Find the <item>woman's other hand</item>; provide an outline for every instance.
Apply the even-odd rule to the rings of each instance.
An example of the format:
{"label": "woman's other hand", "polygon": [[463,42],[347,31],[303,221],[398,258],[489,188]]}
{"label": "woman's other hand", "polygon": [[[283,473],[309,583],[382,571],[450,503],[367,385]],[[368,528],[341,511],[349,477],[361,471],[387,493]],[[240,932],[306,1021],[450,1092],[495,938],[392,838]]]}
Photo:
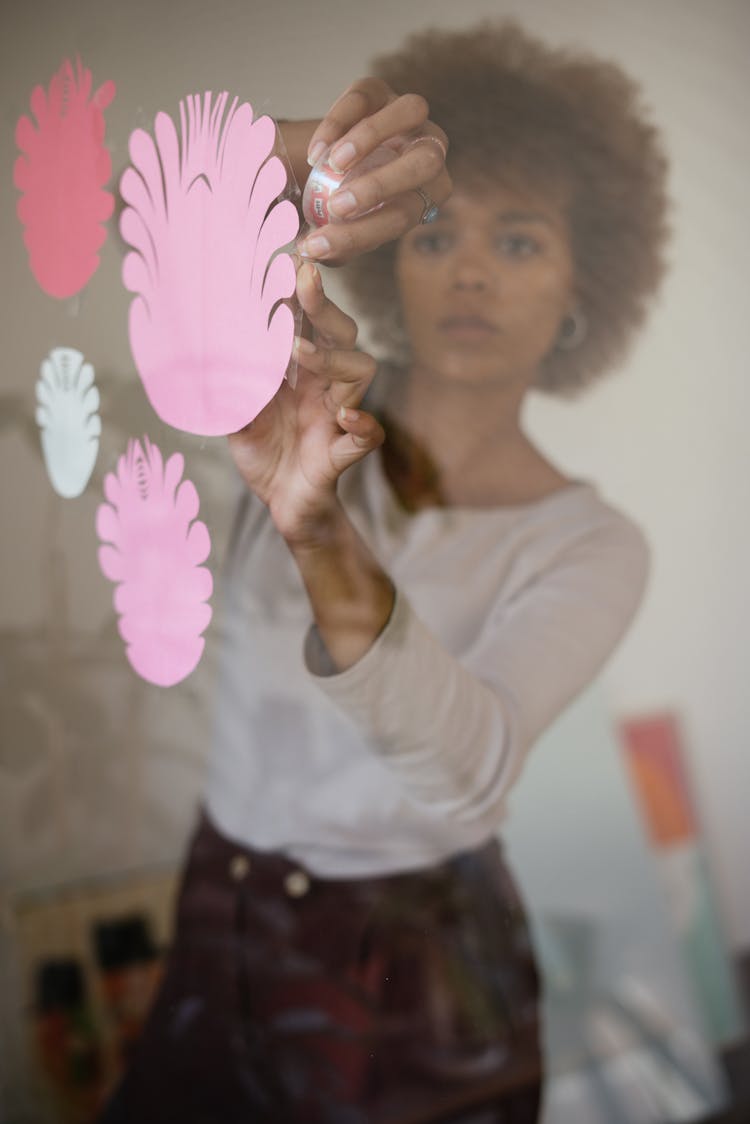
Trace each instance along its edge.
{"label": "woman's other hand", "polygon": [[290,545],[313,544],[326,534],[329,521],[337,513],[336,486],[341,473],[383,442],[382,427],[370,414],[357,408],[375,373],[376,363],[369,355],[354,349],[357,333],[356,323],[324,295],[319,270],[311,263],[303,263],[297,275],[297,294],[312,332],[313,340],[302,338],[298,341],[298,376],[294,390],[285,379],[276,395],[252,423],[229,438],[231,452],[244,481],[269,508],[274,524]]}
{"label": "woman's other hand", "polygon": [[[444,164],[449,141],[442,129],[430,120],[427,100],[416,94],[397,95],[385,82],[371,76],[356,81],[337,99],[312,133],[306,151],[310,166],[331,146],[331,162],[337,171],[347,171],[382,144],[396,151],[396,159],[352,181],[330,198],[329,207],[339,220],[311,232],[299,248],[302,255],[337,265],[400,236],[420,221],[427,207],[421,191],[439,206],[450,196],[451,180]],[[291,123],[281,126],[288,148],[298,147],[302,133]]]}

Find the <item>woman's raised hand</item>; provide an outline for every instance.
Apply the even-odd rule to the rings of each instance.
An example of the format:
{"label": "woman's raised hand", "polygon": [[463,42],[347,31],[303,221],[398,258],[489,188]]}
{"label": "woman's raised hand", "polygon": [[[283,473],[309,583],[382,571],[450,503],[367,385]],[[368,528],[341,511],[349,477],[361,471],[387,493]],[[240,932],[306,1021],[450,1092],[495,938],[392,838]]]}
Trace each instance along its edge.
{"label": "woman's raised hand", "polygon": [[[450,196],[451,181],[444,164],[449,141],[442,129],[429,119],[429,106],[424,98],[415,94],[396,95],[388,85],[378,78],[366,77],[355,82],[338,98],[314,130],[307,146],[308,163],[314,164],[327,147],[331,146],[331,163],[337,171],[345,172],[382,144],[397,152],[396,159],[348,183],[344,189],[330,196],[329,208],[342,222],[331,223],[311,233],[299,247],[302,255],[332,264],[339,264],[397,238],[420,221],[426,209],[424,195],[439,206]],[[288,144],[293,134],[294,124],[282,127]]]}
{"label": "woman's raised hand", "polygon": [[312,330],[313,339],[300,338],[297,345],[298,375],[294,390],[285,379],[276,395],[252,423],[229,437],[230,448],[237,467],[248,486],[268,506],[275,525],[290,545],[313,544],[325,534],[328,521],[337,510],[336,485],[341,473],[383,442],[384,433],[374,416],[357,408],[375,373],[376,363],[369,355],[354,349],[357,331],[355,322],[326,297],[318,269],[311,263],[303,263],[297,275],[297,295]]}

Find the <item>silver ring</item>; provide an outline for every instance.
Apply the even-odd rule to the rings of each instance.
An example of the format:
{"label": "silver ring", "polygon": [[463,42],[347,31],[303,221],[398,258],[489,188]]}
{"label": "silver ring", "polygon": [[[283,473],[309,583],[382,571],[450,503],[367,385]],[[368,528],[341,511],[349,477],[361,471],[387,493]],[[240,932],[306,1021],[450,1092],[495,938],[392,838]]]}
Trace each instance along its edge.
{"label": "silver ring", "polygon": [[439,137],[429,133],[425,133],[418,136],[411,140],[401,151],[407,151],[419,144],[428,141],[437,145],[441,152],[444,163],[447,156],[447,148],[445,144]]}
{"label": "silver ring", "polygon": [[437,205],[423,189],[417,187],[412,190],[417,192],[422,200],[424,207],[419,220],[419,224],[428,224],[434,222],[438,217],[439,213],[439,209]]}

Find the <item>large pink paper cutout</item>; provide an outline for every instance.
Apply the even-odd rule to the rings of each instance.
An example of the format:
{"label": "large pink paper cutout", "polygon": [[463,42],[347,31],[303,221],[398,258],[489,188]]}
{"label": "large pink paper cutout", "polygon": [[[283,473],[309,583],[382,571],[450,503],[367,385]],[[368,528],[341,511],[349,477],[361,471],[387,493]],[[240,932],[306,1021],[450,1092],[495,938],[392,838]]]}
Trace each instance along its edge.
{"label": "large pink paper cutout", "polygon": [[288,365],[294,336],[294,317],[288,305],[278,303],[295,292],[295,270],[290,253],[277,252],[295,238],[300,220],[289,199],[277,200],[288,184],[285,165],[273,152],[276,125],[266,116],[253,121],[252,105],[234,99],[227,110],[227,92],[214,99],[210,92],[180,102],[181,139],[170,116],[160,112],[155,119],[155,140],[140,128],[130,138],[131,167],[121,177],[121,193],[127,205],[120,222],[123,238],[133,248],[123,262],[123,284],[136,295],[130,307],[129,328],[133,357],[152,406],[164,423],[200,435],[226,435],[248,424],[276,393]]}
{"label": "large pink paper cutout", "polygon": [[206,524],[196,519],[200,502],[193,482],[182,479],[185,459],[177,452],[164,463],[160,450],[146,438],[129,440],[126,453],[119,458],[116,472],[106,475],[103,486],[108,503],[100,504],[96,518],[97,532],[103,543],[98,552],[99,563],[105,576],[117,584],[113,599],[129,663],[141,677],[159,686],[171,686],[185,678],[197,666],[204,648],[203,632],[211,619],[211,607],[206,603],[214,588],[210,571],[202,565],[210,553],[210,539]]}
{"label": "large pink paper cutout", "polygon": [[82,494],[91,476],[98,453],[101,422],[98,412],[100,400],[94,381],[94,369],[75,348],[54,348],[42,363],[36,388],[37,402],[36,419],[41,431],[42,450],[49,477],[55,491],[64,498],[73,498]]}
{"label": "large pink paper cutout", "polygon": [[82,290],[99,265],[99,251],[107,235],[103,224],[113,213],[114,196],[103,189],[111,174],[111,157],[104,144],[105,125],[103,112],[114,98],[115,84],[108,80],[91,97],[92,75],[77,58],[76,69],[67,58],[50,82],[48,92],[40,85],[32,91],[30,103],[37,124],[24,114],[16,125],[16,142],[21,151],[14,165],[14,184],[23,193],[16,209],[22,224],[31,270],[41,288],[52,297],[66,298]]}

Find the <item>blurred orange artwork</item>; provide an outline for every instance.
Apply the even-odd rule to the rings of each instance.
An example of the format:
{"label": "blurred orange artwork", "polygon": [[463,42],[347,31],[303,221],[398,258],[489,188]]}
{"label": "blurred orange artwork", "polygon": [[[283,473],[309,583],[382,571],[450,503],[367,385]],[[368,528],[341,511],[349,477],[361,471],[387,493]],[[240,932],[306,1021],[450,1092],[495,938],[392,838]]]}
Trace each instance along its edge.
{"label": "blurred orange artwork", "polygon": [[623,720],[620,724],[620,731],[631,776],[641,804],[650,838],[655,846],[662,848],[695,838],[698,834],[698,825],[690,793],[677,721],[672,714],[659,714],[646,717]]}

